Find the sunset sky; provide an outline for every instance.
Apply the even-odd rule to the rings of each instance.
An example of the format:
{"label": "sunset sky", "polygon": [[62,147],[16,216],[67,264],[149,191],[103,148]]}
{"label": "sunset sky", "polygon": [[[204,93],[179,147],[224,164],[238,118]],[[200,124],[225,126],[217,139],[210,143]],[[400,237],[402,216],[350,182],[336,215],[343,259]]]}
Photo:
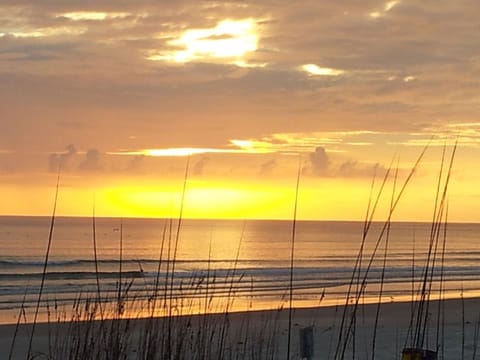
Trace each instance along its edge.
{"label": "sunset sky", "polygon": [[[292,218],[297,170],[301,169],[298,215],[300,219],[363,219],[373,176],[377,175],[376,188],[389,164],[399,165],[399,182],[404,178],[427,142],[431,144],[394,217],[398,220],[430,220],[443,145],[449,153],[457,138],[459,145],[450,184],[450,219],[454,221],[480,221],[480,13],[480,0],[318,1],[217,1],[183,0],[172,1],[74,0],[0,0],[0,215],[48,215],[52,211],[57,171],[61,163],[58,211],[59,215],[91,215],[94,197],[98,216],[177,216],[186,166],[189,158],[184,216],[199,218]],[[391,185],[385,193],[385,203],[390,201]],[[384,207],[377,217],[386,218]]]}

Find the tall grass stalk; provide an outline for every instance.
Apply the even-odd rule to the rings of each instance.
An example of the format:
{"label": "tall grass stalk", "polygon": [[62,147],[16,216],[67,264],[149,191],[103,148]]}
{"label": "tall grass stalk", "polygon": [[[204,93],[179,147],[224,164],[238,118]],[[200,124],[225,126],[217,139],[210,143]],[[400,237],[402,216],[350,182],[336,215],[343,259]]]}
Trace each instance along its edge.
{"label": "tall grass stalk", "polygon": [[[428,328],[428,323],[427,325],[430,302],[431,292],[433,281],[434,273],[436,266],[440,233],[444,211],[444,197],[440,201],[442,178],[444,175],[443,167],[445,161],[446,143],[443,148],[440,170],[438,177],[437,188],[432,222],[428,255],[427,260],[427,264],[425,268],[425,273],[429,280],[424,279],[424,284],[427,284],[428,288],[425,295],[426,297],[425,301],[420,301],[420,306],[425,306],[424,334],[427,334]],[[438,350],[438,341],[435,346]],[[447,181],[444,186],[448,186]],[[422,347],[424,340],[422,340]],[[429,263],[430,260],[431,266]]]}
{"label": "tall grass stalk", "polygon": [[[229,327],[229,317],[230,309],[234,296],[234,284],[236,277],[237,268],[240,254],[240,251],[245,232],[246,223],[244,221],[241,234],[236,252],[233,268],[231,271],[230,276],[231,281],[230,282],[227,296],[227,300],[224,313],[224,317],[221,329],[219,343],[218,360],[222,360],[224,358],[225,340],[226,333]],[[241,281],[242,277],[237,281]]]}
{"label": "tall grass stalk", "polygon": [[447,238],[448,210],[449,210],[447,202],[446,208],[445,221],[443,225],[443,237],[441,253],[441,257],[439,287],[439,298],[437,306],[437,314],[436,333],[436,337],[437,351],[441,350],[442,359],[444,355],[444,320],[445,316],[444,309],[445,304],[444,303],[444,280],[445,258]]}
{"label": "tall grass stalk", "polygon": [[473,343],[472,360],[476,360],[476,356],[478,348],[479,337],[480,333],[480,314],[477,318],[477,319],[475,322],[473,339]]}
{"label": "tall grass stalk", "polygon": [[[442,189],[441,184],[442,175],[439,175],[436,198],[435,202],[434,217],[432,222],[428,253],[423,273],[420,294],[420,299],[417,312],[414,342],[414,347],[421,349],[424,345],[428,322],[430,299],[431,288],[433,280],[433,271],[435,267],[436,255],[436,249],[438,245],[438,240],[440,232],[440,225],[444,216],[448,188],[451,175],[457,147],[457,143],[455,143],[450,158],[449,166],[446,171],[445,180]],[[444,158],[442,155],[441,170],[443,174]]]}
{"label": "tall grass stalk", "polygon": [[[375,360],[376,342],[377,332],[379,321],[380,316],[380,312],[382,301],[383,292],[385,276],[385,272],[387,264],[388,250],[389,242],[390,238],[391,224],[391,219],[388,219],[384,249],[384,253],[382,270],[381,274],[379,294],[376,310],[374,325],[373,333],[372,346],[372,360]],[[395,197],[397,180],[398,178],[398,162],[396,167],[393,182],[393,186],[389,212],[392,213],[392,209]]]}
{"label": "tall grass stalk", "polygon": [[27,286],[24,293],[20,309],[15,327],[14,332],[11,343],[9,352],[8,359],[11,360],[14,353],[14,350],[17,337],[19,328],[20,327],[22,316],[26,321],[25,307],[25,303],[28,290],[28,286]]}
{"label": "tall grass stalk", "polygon": [[[335,359],[344,359],[346,349],[349,343],[359,304],[362,294],[366,286],[369,273],[379,247],[384,237],[388,224],[406,188],[413,176],[416,172],[424,156],[428,146],[426,146],[420,154],[403,183],[402,187],[397,195],[388,215],[387,219],[384,223],[378,236],[364,272],[359,288],[359,292],[356,296],[352,309],[349,323],[345,331],[344,340],[338,343]],[[348,305],[348,299],[347,301],[347,307]]]}
{"label": "tall grass stalk", "polygon": [[168,309],[168,322],[167,349],[167,353],[171,352],[172,348],[172,319],[174,283],[177,253],[179,244],[180,237],[180,233],[183,217],[186,190],[189,172],[190,157],[188,157],[186,163],[183,184],[180,204],[180,208],[179,215],[175,237],[173,252],[171,271],[170,278],[170,289]]}
{"label": "tall grass stalk", "polygon": [[157,303],[158,292],[160,287],[160,282],[161,268],[162,266],[164,253],[165,243],[167,236],[167,222],[165,222],[163,227],[162,238],[160,247],[159,252],[157,267],[155,279],[154,289],[152,295],[152,308],[151,317],[155,316],[155,311]]}
{"label": "tall grass stalk", "polygon": [[97,298],[97,302],[99,309],[100,315],[100,319],[103,320],[102,298],[99,274],[98,261],[97,249],[96,232],[96,225],[95,202],[95,196],[93,201],[92,222],[92,230],[93,250],[94,260],[95,274],[96,284]]}
{"label": "tall grass stalk", "polygon": [[50,253],[52,242],[55,222],[56,216],[56,211],[58,198],[60,179],[60,168],[59,166],[57,177],[57,181],[55,191],[55,195],[52,214],[51,218],[50,225],[48,240],[43,266],[41,281],[39,292],[35,308],[35,311],[29,340],[27,354],[27,359],[30,359],[31,355],[32,347],[33,340],[38,317],[39,310],[43,293],[44,286],[46,278],[47,268]]}
{"label": "tall grass stalk", "polygon": [[121,309],[123,308],[122,303],[123,303],[122,296],[122,276],[123,254],[123,219],[121,219],[120,222],[120,226],[119,247],[119,261],[118,282],[118,287],[117,308],[117,312],[119,316],[121,315],[123,310]]}
{"label": "tall grass stalk", "polygon": [[372,208],[372,202],[375,180],[375,176],[373,177],[370,189],[370,193],[367,208],[364,224],[360,247],[355,262],[345,298],[345,305],[344,305],[340,322],[337,343],[335,350],[334,357],[336,360],[341,350],[341,347],[344,341],[345,333],[345,324],[347,320],[347,314],[349,307],[349,303],[355,282],[357,285],[356,294],[360,293],[359,286],[363,255],[367,237],[371,225],[379,202],[381,198],[381,195],[389,177],[391,166],[390,166],[384,175],[383,179]]}
{"label": "tall grass stalk", "polygon": [[157,308],[157,301],[160,284],[161,268],[162,268],[165,244],[167,236],[167,222],[164,222],[158,259],[154,285],[151,296],[148,300],[150,316],[148,320],[146,320],[145,326],[139,344],[138,352],[142,359],[150,359],[160,350],[161,346],[159,343],[160,337],[160,330],[159,326],[155,326],[155,323],[159,323],[155,319]]}
{"label": "tall grass stalk", "polygon": [[461,360],[465,359],[465,310],[464,291],[463,282],[462,280],[461,291],[460,299],[461,303],[461,319],[462,325],[461,323],[462,328],[461,337]]}
{"label": "tall grass stalk", "polygon": [[292,233],[291,237],[290,268],[289,291],[289,300],[288,323],[287,353],[287,360],[291,359],[290,358],[291,350],[291,339],[292,325],[293,303],[293,293],[294,271],[295,247],[296,229],[297,219],[298,199],[300,184],[301,167],[301,163],[299,162],[296,181],[295,194],[294,210],[293,214]]}

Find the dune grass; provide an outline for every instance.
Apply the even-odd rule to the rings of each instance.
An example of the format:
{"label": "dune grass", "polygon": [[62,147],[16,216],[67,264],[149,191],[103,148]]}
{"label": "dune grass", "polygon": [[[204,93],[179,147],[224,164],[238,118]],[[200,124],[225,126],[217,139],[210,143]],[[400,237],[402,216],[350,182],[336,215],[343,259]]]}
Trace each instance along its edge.
{"label": "dune grass", "polygon": [[[170,219],[164,223],[158,250],[158,264],[154,282],[147,300],[130,291],[135,280],[124,277],[122,266],[123,258],[123,225],[120,226],[117,292],[112,296],[102,291],[99,275],[96,235],[95,209],[92,218],[92,235],[96,280],[96,296],[80,294],[70,308],[59,307],[56,302],[47,302],[49,333],[48,352],[35,353],[32,347],[53,236],[60,175],[58,179],[53,212],[40,289],[26,358],[65,359],[250,359],[297,359],[292,346],[294,270],[296,218],[300,180],[300,168],[297,176],[295,206],[292,227],[290,270],[290,282],[288,290],[288,324],[285,335],[279,323],[284,309],[280,307],[259,320],[253,321],[250,310],[243,314],[240,326],[231,326],[233,305],[236,297],[235,285],[243,279],[237,268],[244,232],[240,236],[235,261],[226,278],[227,290],[225,300],[220,303],[215,300],[212,289],[216,285],[217,277],[210,264],[212,247],[210,243],[207,273],[176,281],[176,266],[181,237],[183,210],[188,182],[189,164],[187,160],[182,193],[180,213],[178,219]],[[377,194],[373,196],[373,181],[357,258],[353,266],[344,306],[336,314],[334,321],[328,327],[330,343],[326,358],[338,360],[358,356],[357,331],[360,306],[368,284],[370,271],[383,242],[383,271],[381,275],[378,302],[376,306],[368,358],[377,359],[377,334],[380,323],[383,285],[387,263],[392,217],[398,204],[421,162],[427,147],[420,154],[403,183],[398,187],[398,169],[386,171]],[[437,185],[428,255],[422,275],[423,280],[415,298],[412,279],[412,320],[405,338],[405,347],[409,341],[412,347],[423,348],[428,327],[434,268],[440,263],[440,270],[444,266],[447,232],[447,192],[456,150],[455,146],[445,173],[443,156]],[[372,236],[370,232],[379,202],[384,195],[388,180],[393,183],[388,213],[379,233],[373,240],[373,249],[369,255],[365,251],[367,239]],[[444,329],[442,301],[438,301],[435,351],[443,348]],[[12,341],[9,358],[13,358],[18,327],[26,318],[22,307]],[[476,355],[479,335],[480,319],[475,324],[473,359]],[[465,329],[460,349],[465,357]],[[279,351],[279,342],[286,340],[286,350]],[[442,299],[442,280],[438,295]],[[319,320],[312,317],[313,326]],[[411,260],[414,273],[415,260]]]}

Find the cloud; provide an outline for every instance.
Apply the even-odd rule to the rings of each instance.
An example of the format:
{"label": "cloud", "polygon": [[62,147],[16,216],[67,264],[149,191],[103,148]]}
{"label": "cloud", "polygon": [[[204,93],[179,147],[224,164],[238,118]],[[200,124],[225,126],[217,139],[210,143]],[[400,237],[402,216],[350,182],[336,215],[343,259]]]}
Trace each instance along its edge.
{"label": "cloud", "polygon": [[309,160],[312,172],[316,175],[326,175],[330,164],[330,161],[324,147],[317,147],[314,152],[310,153],[309,156]]}
{"label": "cloud", "polygon": [[142,166],[142,164],[144,161],[145,156],[143,155],[135,155],[137,156],[133,156],[131,160],[128,163],[126,170],[129,172],[137,172],[141,170]]}
{"label": "cloud", "polygon": [[379,172],[384,172],[387,170],[379,164],[369,165],[362,164],[355,160],[349,160],[340,164],[334,175],[341,177],[372,177],[379,174]]}
{"label": "cloud", "polygon": [[15,38],[38,38],[55,36],[66,35],[79,35],[83,34],[86,30],[82,28],[60,27],[61,28],[51,27],[46,28],[41,28],[33,30],[16,31],[4,33],[3,32],[2,36],[12,36]]}
{"label": "cloud", "polygon": [[309,75],[314,76],[337,76],[341,75],[345,73],[345,71],[338,69],[329,68],[323,67],[319,67],[318,65],[314,64],[306,64],[301,66],[301,70],[302,70],[308,73]]}
{"label": "cloud", "polygon": [[331,177],[353,178],[360,177],[372,177],[380,172],[385,172],[386,170],[380,163],[370,164],[363,163],[357,160],[351,159],[344,161],[337,158],[331,158],[323,147],[317,147],[314,151],[309,154],[308,163],[303,167],[302,172],[307,175]]}
{"label": "cloud", "polygon": [[79,170],[86,171],[98,171],[102,169],[100,165],[100,161],[101,153],[96,149],[90,149],[86,152],[84,160],[80,163],[79,168]]}
{"label": "cloud", "polygon": [[275,159],[271,159],[261,164],[259,172],[259,175],[268,175],[272,173],[273,171],[277,166],[277,160]]}
{"label": "cloud", "polygon": [[209,162],[210,158],[205,156],[202,157],[202,158],[195,163],[192,169],[192,174],[197,176],[201,176],[204,174],[204,170],[207,163]]}
{"label": "cloud", "polygon": [[[73,56],[76,51],[77,44],[67,41],[64,39],[53,42],[50,42],[42,44],[36,39],[31,39],[25,38],[21,39],[17,39],[13,36],[8,34],[1,37],[0,35],[0,64],[2,60],[7,61],[12,65],[26,61],[33,61],[54,62],[66,57]],[[26,68],[28,71],[30,68]]]}
{"label": "cloud", "polygon": [[76,148],[73,144],[69,144],[66,148],[66,151],[62,153],[54,153],[49,155],[48,162],[48,168],[50,172],[64,171],[69,169],[69,159],[73,157],[77,152]]}
{"label": "cloud", "polygon": [[[352,1],[329,2],[309,0],[305,2],[277,1],[208,2],[185,0],[171,2],[137,1],[47,1],[5,0],[0,6],[0,84],[0,109],[3,120],[0,142],[15,150],[26,149],[44,154],[64,146],[64,136],[58,136],[59,122],[65,119],[80,124],[78,130],[62,128],[62,133],[80,143],[102,144],[104,149],[176,149],[180,148],[223,149],[230,139],[261,139],[269,134],[298,132],[308,134],[346,130],[395,131],[406,141],[416,132],[454,122],[471,122],[478,117],[478,79],[480,75],[477,22],[480,2],[468,0],[434,2],[416,1]],[[251,18],[257,42],[248,42],[248,31],[225,31],[220,24],[237,24]],[[221,44],[237,44],[239,40],[248,52],[230,57],[214,57],[229,54],[214,50]],[[148,61],[148,55],[169,55],[183,57],[184,62]],[[302,150],[311,152],[316,146],[327,147],[329,155],[338,148],[318,140]],[[310,64],[315,77],[299,70],[303,64]],[[134,146],[127,136],[135,132],[140,136]],[[368,15],[375,11],[383,15],[374,19]],[[25,128],[37,136],[25,137]],[[253,64],[269,64],[264,67],[248,68]],[[111,128],[115,129],[119,136],[111,137]],[[58,159],[52,154],[53,168]]]}
{"label": "cloud", "polygon": [[100,21],[112,19],[119,19],[126,18],[132,14],[126,13],[121,13],[115,12],[111,13],[107,12],[98,12],[80,11],[77,12],[72,12],[60,14],[55,15],[57,18],[62,17],[69,19],[73,21]]}
{"label": "cloud", "polygon": [[256,25],[253,19],[246,19],[242,20],[224,20],[218,23],[215,27],[203,29],[187,29],[177,38],[168,41],[168,45],[179,50],[158,53],[154,51],[147,58],[148,60],[178,63],[197,62],[214,62],[220,59],[226,59],[227,63],[238,64],[243,67],[254,66],[245,62],[245,57],[248,53],[256,51],[258,46],[258,36],[255,30]]}
{"label": "cloud", "polygon": [[395,0],[394,0],[386,3],[380,11],[374,11],[369,14],[371,18],[378,18],[384,16],[396,6],[398,5],[399,1]]}

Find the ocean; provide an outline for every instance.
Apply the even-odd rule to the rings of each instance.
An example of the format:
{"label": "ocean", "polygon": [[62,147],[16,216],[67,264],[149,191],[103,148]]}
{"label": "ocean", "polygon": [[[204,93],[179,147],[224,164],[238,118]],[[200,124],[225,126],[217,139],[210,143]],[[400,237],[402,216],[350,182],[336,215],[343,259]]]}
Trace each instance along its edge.
{"label": "ocean", "polygon": [[[121,299],[147,304],[157,297],[159,302],[173,301],[178,312],[212,312],[223,309],[221,304],[229,303],[229,310],[253,310],[281,308],[289,305],[290,266],[292,243],[292,222],[259,220],[182,220],[154,219],[135,219],[97,218],[95,222],[96,262],[94,252],[93,222],[91,218],[57,217],[55,223],[40,310],[40,319],[45,320],[55,308],[66,312],[79,299],[95,299],[98,295],[105,304]],[[345,304],[349,284],[362,241],[363,222],[298,221],[294,245],[293,306],[300,307]],[[51,219],[47,217],[5,217],[0,217],[0,323],[15,323],[23,307],[25,321],[31,321],[41,283]],[[361,302],[409,301],[415,298],[424,277],[424,269],[429,250],[431,223],[396,222],[391,224],[387,248],[385,235],[379,243],[366,280]],[[432,298],[438,298],[441,284],[444,297],[477,296],[480,289],[480,261],[479,224],[448,224],[444,258],[440,254],[443,247],[443,228],[440,234],[429,290]],[[361,263],[362,278],[378,240],[383,223],[373,223],[367,237]],[[382,277],[384,282],[381,298],[379,294]]]}

